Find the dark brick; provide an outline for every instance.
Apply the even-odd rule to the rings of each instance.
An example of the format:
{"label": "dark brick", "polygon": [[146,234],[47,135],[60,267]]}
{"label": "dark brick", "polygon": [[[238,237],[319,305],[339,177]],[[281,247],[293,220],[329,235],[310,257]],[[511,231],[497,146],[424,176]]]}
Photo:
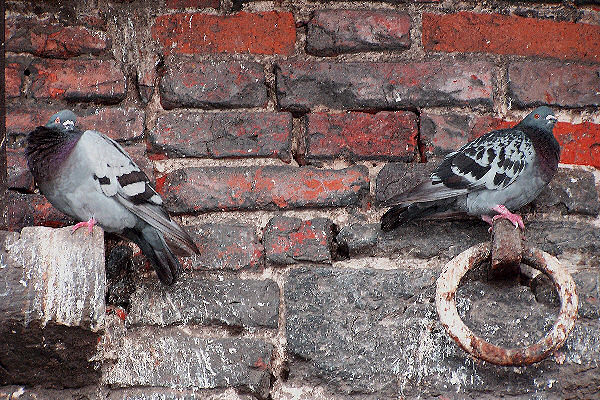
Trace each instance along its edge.
{"label": "dark brick", "polygon": [[263,267],[264,255],[264,248],[259,239],[254,226],[239,223],[210,224],[187,226],[186,231],[192,236],[201,253],[185,259],[184,265],[189,265],[192,269],[209,270],[231,270],[235,271],[248,269],[255,270]]}
{"label": "dark brick", "polygon": [[152,37],[161,44],[165,53],[186,54],[237,53],[291,55],[295,50],[296,30],[293,14],[289,12],[267,11],[255,13],[241,12],[228,15],[216,15],[196,13],[186,13],[163,15],[157,17],[152,28]]}
{"label": "dark brick", "polygon": [[482,52],[498,54],[509,54],[548,57],[596,62],[600,59],[600,43],[597,39],[600,35],[600,26],[587,24],[527,18],[511,15],[489,14],[480,14],[467,12],[448,14],[438,14],[424,13],[422,19],[422,40],[425,50],[451,52]]}
{"label": "dark brick", "polygon": [[[540,61],[530,62],[525,61],[510,63],[508,70],[508,85],[509,95],[512,103],[519,107],[530,107],[545,104],[557,105],[563,107],[573,107],[596,106],[600,105],[600,66],[596,65],[572,64],[567,64],[554,61]],[[595,41],[600,47],[600,40]],[[600,29],[597,36],[600,37]]]}
{"label": "dark brick", "polygon": [[425,155],[427,157],[441,158],[450,152],[456,150],[468,142],[483,134],[493,130],[506,128],[514,126],[517,122],[506,121],[488,116],[482,116],[474,114],[463,115],[455,114],[446,114],[440,115],[425,111],[421,113],[420,137],[424,145]]}
{"label": "dark brick", "polygon": [[93,107],[80,110],[73,107],[66,107],[54,105],[40,105],[39,107],[25,106],[21,107],[13,106],[7,110],[7,135],[12,136],[23,136],[27,134],[38,126],[46,124],[52,115],[64,108],[68,108],[74,111],[78,116],[77,123],[78,127],[85,130],[91,129],[99,131],[116,140],[128,140],[143,136],[145,118],[144,112],[138,109],[125,107]]}
{"label": "dark brick", "polygon": [[5,76],[5,98],[9,99],[21,96],[21,93],[22,80],[25,68],[25,67],[22,63],[11,62],[7,58],[7,61],[4,72]]}
{"label": "dark brick", "polygon": [[289,162],[291,158],[291,142],[292,120],[291,113],[275,113],[225,112],[215,113],[182,111],[163,114],[158,117],[156,124],[152,131],[151,141],[154,146],[170,155],[214,158],[239,157],[276,157]]}
{"label": "dark brick", "polygon": [[268,99],[263,66],[253,62],[239,62],[235,61],[219,62],[198,62],[185,59],[168,64],[166,72],[160,82],[161,105],[167,109],[178,107],[209,108],[230,108],[265,107]]}
{"label": "dark brick", "polygon": [[127,325],[158,325],[162,326],[186,324],[223,326],[237,330],[259,328],[273,329],[278,327],[279,287],[273,280],[242,280],[236,279],[224,281],[202,280],[185,275],[176,285],[167,288],[155,279],[145,280],[134,293],[131,299],[131,308],[126,321]]}
{"label": "dark brick", "polygon": [[165,179],[159,180],[158,188],[164,195],[168,209],[172,212],[179,214],[221,210],[291,209],[306,207],[339,207],[355,205],[361,205],[363,198],[369,191],[368,174],[366,167],[357,166],[340,170],[322,170],[310,167],[264,166],[266,167],[216,167],[180,169],[166,175]]}
{"label": "dark brick", "polygon": [[[420,135],[424,145],[426,158],[433,157],[437,158],[459,148],[467,142],[492,130],[508,128],[516,125],[519,121],[508,121],[489,116],[449,114],[439,115],[425,111],[421,113],[421,124]],[[596,155],[596,147],[600,145],[600,125],[589,122],[584,122],[580,124],[573,124],[566,122],[558,122],[554,129],[554,134],[561,146],[561,163],[569,164],[588,165],[600,168],[600,160]]]}
{"label": "dark brick", "polygon": [[110,49],[111,45],[110,39],[106,32],[80,25],[67,26],[36,17],[10,16],[6,20],[6,51],[21,53],[30,53],[37,56],[57,58],[66,58],[86,54],[100,55]]}
{"label": "dark brick", "polygon": [[35,194],[23,194],[8,190],[4,200],[7,210],[6,220],[8,229],[12,231],[18,231],[27,226],[37,226],[62,227],[73,224],[73,220],[54,208],[45,198],[43,195]]}
{"label": "dark brick", "polygon": [[417,138],[418,134],[417,119],[415,113],[402,111],[394,112],[383,111],[376,114],[358,113],[344,113],[340,114],[322,113],[311,113],[306,116],[307,134],[307,158],[312,159],[330,159],[342,157],[352,160],[363,159],[376,159],[414,161],[418,158]]}
{"label": "dark brick", "polygon": [[96,383],[100,380],[99,364],[91,359],[95,353],[104,327],[105,307],[104,299],[105,285],[103,234],[101,228],[95,228],[93,234],[85,237],[83,232],[72,234],[71,228],[55,229],[40,227],[29,227],[22,230],[20,234],[4,233],[0,235],[0,257],[2,261],[2,290],[0,294],[0,370],[0,385],[19,384],[61,387],[79,387]]}
{"label": "dark brick", "polygon": [[124,387],[154,386],[186,389],[192,387],[198,389],[221,388],[231,387],[246,392],[250,392],[263,400],[268,396],[270,381],[268,369],[261,369],[256,366],[259,362],[270,363],[273,346],[257,339],[237,338],[201,338],[181,330],[156,331],[151,328],[140,328],[128,332],[116,345],[114,349],[117,359],[114,364],[108,367],[104,375],[105,382],[111,386]]}
{"label": "dark brick", "polygon": [[298,218],[278,216],[271,219],[267,225],[263,237],[267,261],[274,264],[293,264],[299,262],[331,263],[333,246],[333,224],[331,220],[324,218],[320,218],[304,221]]}
{"label": "dark brick", "polygon": [[533,203],[536,209],[545,211],[557,209],[568,214],[580,214],[584,215],[597,216],[600,210],[600,205],[599,194],[595,186],[595,180],[592,172],[579,169],[572,169],[560,168],[548,186]]}
{"label": "dark brick", "polygon": [[166,4],[168,8],[174,8],[172,9],[181,8],[213,8],[218,9],[220,5],[220,0],[166,0]]}
{"label": "dark brick", "polygon": [[307,53],[324,56],[333,56],[345,53],[353,53],[367,51],[402,50],[410,47],[410,36],[411,20],[409,14],[383,10],[379,11],[363,10],[320,10],[314,12],[308,24],[307,30],[306,47]]}
{"label": "dark brick", "polygon": [[449,61],[445,60],[404,63],[362,62],[336,63],[324,62],[297,62],[280,64],[277,69],[277,98],[282,109],[303,112],[322,106],[335,109],[366,110],[412,107],[464,105],[481,105],[492,106],[492,87],[493,65],[484,61],[473,62]]}
{"label": "dark brick", "polygon": [[35,99],[62,99],[68,101],[115,103],[124,99],[126,94],[126,81],[120,64],[112,60],[73,60],[37,59],[31,64],[32,78],[30,91]]}
{"label": "dark brick", "polygon": [[7,148],[6,150],[7,162],[8,188],[28,192],[33,192],[34,188],[34,184],[33,177],[30,172],[27,163],[23,150]]}
{"label": "dark brick", "polygon": [[[579,322],[561,351],[565,356],[565,362],[560,366],[551,358],[523,369],[495,366],[487,363],[475,362],[448,337],[439,323],[434,304],[435,282],[440,270],[434,269],[373,270],[369,269],[347,270],[313,267],[290,271],[285,283],[287,349],[290,356],[290,382],[317,380],[346,395],[360,393],[360,399],[439,397],[456,398],[456,391],[467,392],[474,398],[488,396],[490,389],[495,396],[518,397],[535,392],[551,398],[568,397],[573,390],[584,390],[593,397],[598,393],[596,363],[600,341],[592,332],[599,327],[598,320]],[[488,282],[465,279],[457,296],[460,315],[474,331],[493,343],[502,343],[512,347],[540,339],[552,325],[556,310],[537,303],[529,288],[508,281]],[[553,385],[537,386],[540,378]]]}

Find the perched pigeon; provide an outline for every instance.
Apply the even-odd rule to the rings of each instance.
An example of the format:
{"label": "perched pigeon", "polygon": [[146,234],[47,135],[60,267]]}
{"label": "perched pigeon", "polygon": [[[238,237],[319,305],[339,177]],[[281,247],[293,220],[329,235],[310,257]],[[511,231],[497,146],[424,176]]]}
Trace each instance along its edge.
{"label": "perched pigeon", "polygon": [[518,227],[524,228],[521,216],[511,213],[509,209],[516,210],[532,201],[549,182],[557,171],[560,153],[560,147],[553,134],[553,128],[557,120],[550,108],[543,106],[533,111],[514,127],[490,132],[468,143],[456,151],[448,154],[428,180],[407,191],[392,197],[389,202],[395,205],[381,217],[381,229],[388,232],[406,221],[427,217],[440,217],[464,214],[479,216],[491,225],[496,218],[506,218]]}
{"label": "perched pigeon", "polygon": [[53,205],[62,212],[80,221],[72,230],[87,225],[89,232],[96,223],[106,231],[119,234],[135,242],[150,261],[162,283],[170,285],[176,281],[181,267],[174,253],[185,255],[200,252],[189,235],[171,219],[163,207],[161,198],[151,186],[147,177],[118,143],[94,130],[81,131],[76,126],[76,115],[67,109],[52,116],[46,126],[39,126],[28,135],[26,153],[28,165],[40,190]]}

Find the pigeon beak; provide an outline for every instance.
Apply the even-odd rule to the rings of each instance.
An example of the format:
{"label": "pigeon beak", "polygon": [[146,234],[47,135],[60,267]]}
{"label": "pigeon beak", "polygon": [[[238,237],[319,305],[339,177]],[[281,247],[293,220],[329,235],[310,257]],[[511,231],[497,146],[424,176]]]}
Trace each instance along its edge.
{"label": "pigeon beak", "polygon": [[554,122],[553,123],[557,122],[557,117],[556,117],[553,115],[549,115],[545,118],[550,122]]}
{"label": "pigeon beak", "polygon": [[72,130],[74,127],[74,122],[71,120],[67,120],[63,122],[63,126],[68,130]]}

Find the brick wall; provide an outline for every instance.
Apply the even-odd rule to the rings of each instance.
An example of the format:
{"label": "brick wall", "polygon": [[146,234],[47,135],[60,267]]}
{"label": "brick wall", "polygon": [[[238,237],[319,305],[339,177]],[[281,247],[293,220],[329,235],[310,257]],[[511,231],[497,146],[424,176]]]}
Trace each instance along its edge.
{"label": "brick wall", "polygon": [[[73,223],[36,192],[22,152],[25,134],[62,108],[71,108],[80,116],[79,126],[100,130],[121,143],[153,180],[171,212],[187,227],[202,254],[183,261],[188,270],[181,282],[169,289],[159,285],[140,255],[112,236],[106,239],[109,314],[96,359],[102,375],[82,388],[0,386],[0,394],[28,391],[37,396],[54,398],[297,399],[467,398],[591,398],[600,396],[600,303],[600,200],[600,3],[591,0],[542,3],[421,1],[356,2],[200,0],[35,2],[7,1],[6,29],[6,107],[8,194],[4,197],[9,231],[36,225],[59,227]],[[560,172],[533,205],[523,208],[527,240],[568,264],[577,281],[581,304],[576,329],[559,355],[529,368],[502,368],[471,360],[445,336],[432,306],[435,281],[444,263],[470,246],[490,239],[481,221],[421,222],[384,235],[376,226],[387,199],[430,173],[445,153],[490,130],[510,126],[539,104],[550,104],[560,120],[554,131],[562,147]],[[538,339],[550,327],[556,308],[548,285],[538,279],[523,285],[490,284],[474,277],[459,294],[462,315],[487,338],[510,347]]]}

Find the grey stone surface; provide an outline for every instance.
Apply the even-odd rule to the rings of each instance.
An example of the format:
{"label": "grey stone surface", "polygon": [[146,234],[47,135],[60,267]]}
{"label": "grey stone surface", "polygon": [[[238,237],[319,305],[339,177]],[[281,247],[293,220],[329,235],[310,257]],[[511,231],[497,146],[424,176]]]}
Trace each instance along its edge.
{"label": "grey stone surface", "polygon": [[600,203],[599,194],[595,186],[595,180],[592,172],[579,169],[560,168],[550,183],[533,203],[536,209],[546,210],[551,209],[557,209],[566,214],[579,214],[593,216],[597,216],[600,210]]}
{"label": "grey stone surface", "polygon": [[99,372],[90,358],[94,354],[98,340],[104,328],[105,307],[104,298],[105,290],[104,247],[102,230],[96,227],[90,236],[82,229],[72,235],[70,228],[55,229],[42,227],[23,228],[21,235],[14,233],[1,233],[0,241],[0,384],[32,384],[48,386],[77,387],[90,384],[99,379]]}
{"label": "grey stone surface", "polygon": [[203,338],[195,336],[187,328],[175,328],[164,330],[158,330],[150,328],[139,328],[126,333],[113,350],[117,358],[113,365],[107,366],[103,376],[104,383],[114,387],[128,387],[149,386],[182,389],[190,388],[203,389],[225,388],[230,387],[249,392],[262,399],[268,395],[270,383],[270,371],[260,366],[270,363],[273,346],[259,339],[233,338]]}
{"label": "grey stone surface", "polygon": [[232,222],[219,224],[202,224],[186,227],[187,231],[192,237],[200,250],[200,254],[187,258],[185,262],[190,264],[193,269],[210,270],[227,270],[256,269],[263,266],[264,260],[264,249],[258,237],[254,226]]}
{"label": "grey stone surface", "polygon": [[[597,383],[600,378],[598,335],[593,331],[600,327],[599,320],[581,319],[558,356],[527,367],[500,367],[473,360],[454,344],[439,323],[434,306],[435,280],[440,271],[428,270],[343,270],[313,267],[297,269],[290,272],[286,282],[287,337],[288,351],[291,357],[290,382],[311,382],[315,385],[325,384],[346,395],[362,399],[399,398],[546,398],[566,398],[580,390],[585,398],[593,398],[600,395]],[[553,321],[554,309],[536,302],[528,288],[510,282],[489,282],[465,279],[457,295],[459,311],[474,330],[493,343],[513,345],[528,344],[543,336]]]}
{"label": "grey stone surface", "polygon": [[230,279],[223,281],[208,280],[185,276],[172,287],[166,287],[154,279],[146,280],[140,284],[131,299],[131,308],[126,321],[129,325],[159,325],[163,326],[178,324],[218,325],[237,330],[252,328],[277,328],[279,312],[279,287],[273,280],[250,280]]}
{"label": "grey stone surface", "polygon": [[333,249],[333,224],[331,220],[324,218],[319,218],[303,221],[298,218],[277,216],[271,219],[267,225],[263,237],[267,261],[274,264],[291,264],[304,261],[319,263],[331,263]]}
{"label": "grey stone surface", "polygon": [[226,390],[201,390],[179,389],[155,388],[138,388],[134,389],[123,389],[112,391],[108,395],[107,400],[253,400],[257,398],[249,394],[239,393],[232,389]]}

